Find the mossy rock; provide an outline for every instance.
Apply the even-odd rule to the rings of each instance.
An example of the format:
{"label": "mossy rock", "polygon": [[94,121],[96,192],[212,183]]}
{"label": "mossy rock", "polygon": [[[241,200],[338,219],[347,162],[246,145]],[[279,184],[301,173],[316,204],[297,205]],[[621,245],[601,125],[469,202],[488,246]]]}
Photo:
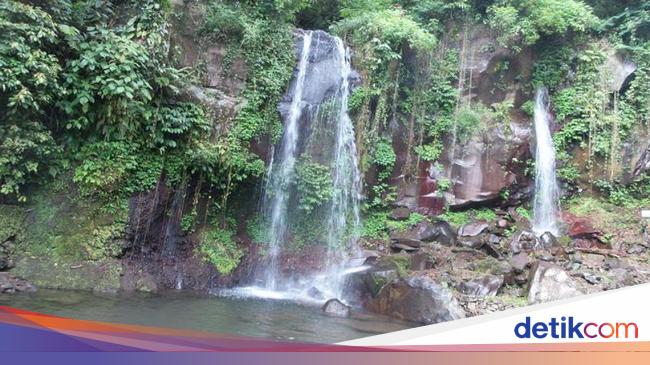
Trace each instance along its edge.
{"label": "mossy rock", "polygon": [[9,240],[15,240],[21,238],[24,232],[24,225],[26,214],[26,212],[24,208],[18,206],[8,205],[0,205],[0,244]]}
{"label": "mossy rock", "polygon": [[125,204],[114,206],[81,196],[75,191],[74,186],[68,186],[59,182],[64,187],[58,187],[47,186],[34,191],[29,202],[25,223],[24,234],[17,242],[18,250],[24,256],[32,256],[59,261],[100,261],[120,256],[123,250],[122,239],[125,234],[128,208]]}
{"label": "mossy rock", "polygon": [[56,261],[52,258],[23,257],[16,263],[16,267],[11,271],[16,276],[28,280],[38,288],[60,289],[73,290],[86,290],[98,292],[117,292],[120,288],[120,279],[122,271],[122,266],[119,260],[109,259],[98,261],[72,262]]}

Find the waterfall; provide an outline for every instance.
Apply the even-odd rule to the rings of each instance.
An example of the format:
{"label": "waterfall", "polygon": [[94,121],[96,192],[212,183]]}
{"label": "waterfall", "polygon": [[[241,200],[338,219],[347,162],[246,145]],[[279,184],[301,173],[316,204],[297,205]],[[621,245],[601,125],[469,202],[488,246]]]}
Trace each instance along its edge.
{"label": "waterfall", "polygon": [[271,183],[274,192],[270,200],[270,206],[269,255],[270,262],[266,272],[265,285],[267,289],[276,289],[277,265],[277,260],[281,250],[282,243],[286,238],[286,230],[287,226],[286,215],[289,191],[286,187],[292,182],[295,171],[295,166],[299,133],[298,124],[303,109],[302,99],[312,40],[312,32],[306,32],[302,39],[302,53],[299,61],[294,94],[290,106],[289,112],[282,139],[280,155],[278,156],[280,164],[277,172],[274,170],[275,164],[270,165],[273,172]]}
{"label": "waterfall", "polygon": [[339,89],[335,98],[338,102],[337,124],[335,148],[332,161],[333,173],[333,195],[328,220],[328,231],[327,242],[328,250],[326,268],[326,279],[330,284],[330,290],[334,296],[341,297],[344,270],[341,266],[347,258],[346,253],[351,249],[355,249],[359,234],[360,221],[359,204],[361,193],[361,178],[358,163],[354,129],[348,113],[348,99],[350,91],[349,81],[351,72],[350,58],[348,52],[340,38],[335,38],[337,55],[336,56],[339,66],[341,82]]}
{"label": "waterfall", "polygon": [[556,236],[558,235],[558,225],[557,218],[559,211],[559,188],[557,183],[555,165],[555,152],[549,124],[551,120],[549,110],[548,91],[544,88],[539,88],[536,93],[534,115],[534,124],[536,140],[535,163],[535,186],[533,231],[539,236],[546,232],[549,232]]}
{"label": "waterfall", "polygon": [[[342,40],[321,31],[297,31],[296,50],[298,61],[290,88],[278,107],[284,122],[283,137],[271,154],[263,195],[261,211],[267,226],[268,247],[266,251],[266,261],[259,265],[255,278],[258,285],[219,291],[219,294],[229,296],[246,296],[307,301],[319,301],[334,297],[341,298],[346,274],[364,269],[355,259],[359,250],[357,244],[360,228],[361,176],[358,165],[355,133],[348,111],[348,103],[351,85],[357,74],[351,68],[350,55]],[[325,181],[331,181],[331,196],[308,211],[302,210],[298,185],[302,161],[322,167],[323,173],[330,173]],[[309,261],[301,271],[285,272],[281,261],[296,239],[296,232],[303,228],[305,218],[316,225],[319,233],[312,237],[313,241],[301,243],[314,251],[306,251]]]}

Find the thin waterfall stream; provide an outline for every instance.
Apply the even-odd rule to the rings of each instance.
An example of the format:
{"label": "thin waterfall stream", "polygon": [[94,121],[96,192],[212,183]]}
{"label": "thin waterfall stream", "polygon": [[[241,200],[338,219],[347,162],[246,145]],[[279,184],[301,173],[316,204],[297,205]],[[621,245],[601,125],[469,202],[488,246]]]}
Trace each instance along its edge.
{"label": "thin waterfall stream", "polygon": [[559,232],[558,224],[559,204],[559,189],[556,176],[556,172],[555,151],[550,129],[550,124],[552,117],[549,111],[548,91],[544,88],[539,88],[536,93],[535,99],[534,120],[534,126],[536,139],[535,162],[535,190],[533,218],[533,231],[538,237],[548,231],[556,237]]}

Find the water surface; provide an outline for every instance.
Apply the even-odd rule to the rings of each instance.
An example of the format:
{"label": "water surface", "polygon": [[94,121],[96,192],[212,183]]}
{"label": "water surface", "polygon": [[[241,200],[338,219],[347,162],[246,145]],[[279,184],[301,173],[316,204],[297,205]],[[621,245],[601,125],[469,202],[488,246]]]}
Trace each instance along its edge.
{"label": "water surface", "polygon": [[352,318],[338,318],[324,315],[316,305],[301,304],[290,301],[276,300],[222,298],[179,291],[156,294],[104,295],[87,292],[48,290],[42,289],[35,293],[0,294],[0,305],[13,307],[48,314],[79,319],[207,331],[286,340],[313,342],[332,343],[405,329],[414,326],[414,324],[394,320],[386,317],[357,312]]}

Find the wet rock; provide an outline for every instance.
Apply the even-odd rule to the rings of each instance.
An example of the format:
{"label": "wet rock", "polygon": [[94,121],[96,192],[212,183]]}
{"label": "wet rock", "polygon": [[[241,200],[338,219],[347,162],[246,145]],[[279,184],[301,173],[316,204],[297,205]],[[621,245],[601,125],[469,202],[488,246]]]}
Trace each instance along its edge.
{"label": "wet rock", "polygon": [[535,257],[540,260],[542,261],[551,262],[555,260],[554,256],[548,251],[544,250],[537,253],[536,253]]}
{"label": "wet rock", "polygon": [[308,289],[307,294],[310,297],[316,299],[324,299],[324,294],[319,289],[315,287],[310,287],[312,288]]}
{"label": "wet rock", "polygon": [[7,272],[0,272],[0,294],[5,293],[9,294],[19,292],[33,292],[37,290],[32,284],[25,280],[18,278],[14,277]]}
{"label": "wet rock", "polygon": [[418,271],[427,270],[433,268],[435,262],[428,254],[421,252],[411,255],[410,269],[414,271]]}
{"label": "wet rock", "polygon": [[551,248],[549,247],[559,246],[559,243],[556,237],[550,232],[544,232],[540,237],[538,241],[539,245],[540,245],[545,248]]}
{"label": "wet rock", "polygon": [[400,221],[408,219],[411,213],[410,209],[406,207],[399,207],[394,209],[393,209],[390,214],[391,219]]}
{"label": "wet rock", "polygon": [[584,217],[579,217],[568,212],[562,212],[562,221],[566,224],[569,238],[574,239],[574,243],[579,247],[588,248],[592,248],[597,247],[602,248],[606,247],[603,240],[603,233],[593,227],[593,225],[589,219]]}
{"label": "wet rock", "polygon": [[497,227],[500,228],[504,229],[510,226],[509,222],[505,219],[499,219],[497,222]]}
{"label": "wet rock", "polygon": [[601,280],[601,278],[591,273],[587,272],[583,272],[582,275],[583,279],[589,283],[593,285],[594,285],[598,284]]}
{"label": "wet rock", "polygon": [[638,177],[647,172],[650,171],[650,143],[634,165],[632,176],[629,180],[631,181],[638,178]]}
{"label": "wet rock", "polygon": [[4,271],[9,269],[13,267],[13,260],[9,259],[11,258],[7,256],[0,256],[0,271]]}
{"label": "wet rock", "polygon": [[[360,302],[376,296],[384,285],[398,278],[400,270],[396,262],[397,260],[391,258],[391,256],[384,256],[373,260],[375,262],[368,264],[372,266],[367,270],[353,273],[347,276],[344,285],[344,298],[352,298],[352,300]],[[408,257],[403,258],[408,260]]]}
{"label": "wet rock", "polygon": [[487,229],[490,226],[486,223],[480,222],[474,222],[476,223],[472,223],[464,225],[460,228],[459,233],[458,235],[462,237],[473,237],[477,236]]}
{"label": "wet rock", "polygon": [[528,300],[529,304],[534,304],[569,298],[582,294],[577,288],[575,283],[571,277],[564,270],[557,266],[546,262],[537,262],[531,270],[528,287]]}
{"label": "wet rock", "polygon": [[488,242],[495,245],[499,245],[501,242],[501,237],[495,234],[491,234],[488,239]]}
{"label": "wet rock", "polygon": [[502,286],[504,282],[504,275],[486,275],[486,276],[479,278],[474,279],[461,283],[458,288],[461,293],[469,295],[479,297],[492,296],[496,296],[498,291]]}
{"label": "wet rock", "polygon": [[414,276],[403,279],[395,280],[382,288],[377,297],[367,303],[367,308],[378,313],[395,317],[400,319],[427,324],[437,323],[466,317],[464,311],[453,296],[451,291],[430,278],[422,276]]}
{"label": "wet rock", "polygon": [[399,238],[394,240],[393,239],[393,243],[411,247],[416,249],[421,247],[423,244],[423,242],[419,240],[415,239],[407,238]]}
{"label": "wet rock", "polygon": [[503,257],[497,246],[489,242],[486,242],[482,247],[483,250],[489,255],[495,258],[500,260],[504,258]]}
{"label": "wet rock", "polygon": [[321,310],[326,314],[331,316],[342,317],[348,317],[350,314],[351,308],[339,300],[334,298],[329,300],[322,306]]}
{"label": "wet rock", "polygon": [[529,255],[527,253],[521,252],[520,253],[513,255],[510,261],[512,266],[516,272],[523,272],[524,270],[528,265],[530,261]]}
{"label": "wet rock", "polygon": [[622,54],[615,51],[610,51],[610,52],[604,66],[607,71],[607,75],[610,75],[607,81],[607,86],[610,92],[615,92],[620,91],[628,78],[635,72],[637,68],[636,64]]}
{"label": "wet rock", "polygon": [[531,225],[529,220],[518,212],[514,207],[512,207],[508,209],[508,214],[515,222],[520,228],[525,229],[530,229]]}
{"label": "wet rock", "polygon": [[393,249],[395,251],[401,251],[412,252],[417,250],[417,248],[412,246],[395,242],[391,244],[391,249]]}
{"label": "wet rock", "polygon": [[516,254],[516,253],[530,251],[534,250],[537,244],[537,240],[535,236],[532,232],[528,231],[523,231],[518,234],[516,234],[511,242],[511,251]]}
{"label": "wet rock", "polygon": [[448,223],[443,221],[433,222],[424,221],[419,223],[411,229],[406,231],[401,231],[391,232],[390,237],[393,240],[410,239],[425,242],[431,242],[435,241],[444,245],[455,245],[456,241],[456,235],[454,231]]}
{"label": "wet rock", "polygon": [[483,237],[479,236],[477,237],[467,237],[460,240],[459,243],[460,245],[465,247],[474,249],[478,249],[482,248],[485,243]]}
{"label": "wet rock", "polygon": [[635,244],[628,248],[626,252],[631,255],[637,255],[642,253],[645,252],[645,247],[642,246],[637,244]]}

